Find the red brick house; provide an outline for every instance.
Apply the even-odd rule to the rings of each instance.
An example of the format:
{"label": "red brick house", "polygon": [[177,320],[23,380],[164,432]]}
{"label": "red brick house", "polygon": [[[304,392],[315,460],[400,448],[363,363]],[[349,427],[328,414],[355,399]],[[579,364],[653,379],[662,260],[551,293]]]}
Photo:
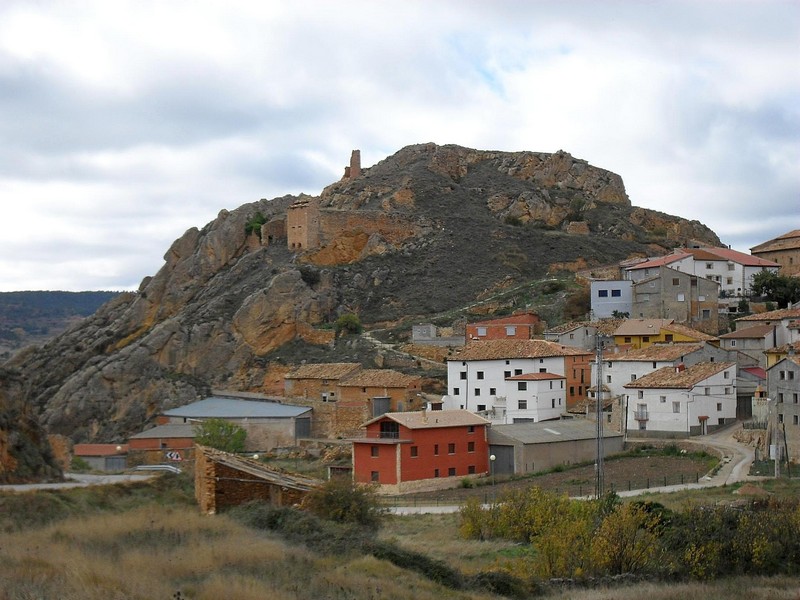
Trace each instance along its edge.
{"label": "red brick house", "polygon": [[466,337],[467,343],[483,340],[510,339],[532,339],[536,333],[541,333],[543,326],[538,314],[527,312],[504,317],[467,324],[466,329]]}
{"label": "red brick house", "polygon": [[353,440],[353,472],[355,482],[378,484],[380,493],[402,493],[419,490],[440,489],[457,486],[464,477],[487,475],[489,470],[488,433],[489,421],[467,410],[446,410],[397,413],[386,413],[365,423],[366,434],[364,438]]}

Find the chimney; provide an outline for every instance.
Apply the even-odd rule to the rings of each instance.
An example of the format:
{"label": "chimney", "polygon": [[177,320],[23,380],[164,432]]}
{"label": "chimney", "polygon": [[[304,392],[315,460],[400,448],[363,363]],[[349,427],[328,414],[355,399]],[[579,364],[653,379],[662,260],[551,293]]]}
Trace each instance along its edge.
{"label": "chimney", "polygon": [[677,373],[679,373],[685,371],[685,367],[686,368],[684,363],[680,363],[676,366],[675,371]]}

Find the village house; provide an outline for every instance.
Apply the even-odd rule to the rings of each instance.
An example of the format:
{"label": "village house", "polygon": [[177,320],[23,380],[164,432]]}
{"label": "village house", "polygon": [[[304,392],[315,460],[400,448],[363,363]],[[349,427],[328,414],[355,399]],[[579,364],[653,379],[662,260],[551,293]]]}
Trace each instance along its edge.
{"label": "village house", "polygon": [[603,338],[610,338],[621,323],[623,319],[601,319],[596,321],[587,321],[571,322],[548,329],[544,333],[544,339],[558,344],[580,348],[593,351],[596,347],[598,334]]}
{"label": "village house", "polygon": [[738,328],[735,331],[725,334],[719,336],[720,344],[722,348],[729,350],[735,350],[751,357],[756,360],[758,365],[765,368],[766,366],[766,357],[765,352],[775,347],[777,336],[776,325],[761,324],[748,327]]}
{"label": "village house", "polygon": [[[788,448],[788,455],[790,459],[796,462],[800,461],[800,355],[792,353],[776,363],[767,370],[767,386],[768,396],[774,408],[772,415],[773,421],[773,430],[778,432],[777,438],[772,443],[780,443]],[[786,439],[784,443],[783,438],[784,431]]]}
{"label": "village house", "polygon": [[674,343],[708,341],[717,341],[715,337],[674,322],[672,319],[634,319],[625,319],[613,333],[615,345],[626,348],[636,349],[659,343]]}
{"label": "village house", "polygon": [[633,291],[633,282],[624,280],[595,280],[590,282],[591,313],[592,319],[615,318],[626,316],[630,316],[632,309]]}
{"label": "village house", "polygon": [[800,355],[800,340],[799,340],[792,343],[779,346],[765,351],[767,358],[767,368],[771,367],[781,360],[793,354],[796,355]]}
{"label": "village house", "polygon": [[[489,453],[495,457],[494,470],[495,475],[524,475],[561,466],[596,460],[597,448],[596,423],[583,419],[569,419],[549,422],[500,425],[493,425],[489,430]],[[622,452],[625,439],[620,432],[606,429],[603,433],[603,457]]]}
{"label": "village house", "polygon": [[364,423],[365,436],[353,440],[353,474],[355,483],[376,483],[381,493],[399,493],[456,487],[465,476],[485,476],[489,470],[489,459],[487,435],[488,421],[466,410],[444,410],[434,412],[422,411],[384,414]]}
{"label": "village house", "polygon": [[760,325],[771,326],[775,326],[775,334],[770,348],[800,341],[800,308],[785,308],[766,312],[754,314],[736,319],[735,323],[737,331],[745,328]]}
{"label": "village house", "polygon": [[779,274],[789,276],[796,276],[800,275],[800,229],[797,229],[751,248],[751,254],[756,257],[773,262],[780,265]]}
{"label": "village house", "polygon": [[449,347],[459,347],[465,345],[465,334],[463,325],[444,328],[440,328],[431,323],[412,325],[412,344]]}
{"label": "village house", "polygon": [[368,417],[375,417],[388,412],[402,412],[422,408],[421,390],[422,378],[415,376],[408,375],[389,369],[364,369],[351,374],[339,381],[338,390],[338,401],[341,405],[354,404],[365,406],[369,413]]}
{"label": "village house", "polygon": [[774,262],[726,248],[705,247],[701,248],[677,248],[671,254],[631,265],[625,269],[625,278],[636,282],[655,276],[660,267],[667,266],[672,269],[716,282],[720,285],[720,296],[739,299],[750,293],[754,276],[764,270],[778,271],[779,265]]}
{"label": "village house", "polygon": [[585,390],[590,384],[590,361],[594,355],[587,351],[542,340],[489,340],[468,345],[459,353],[448,359],[448,394],[442,398],[446,409],[463,409],[485,415],[495,423],[508,423],[506,391],[507,387],[506,381],[512,377],[533,373],[547,373],[565,376],[566,394],[566,407],[584,398]]}
{"label": "village house", "polygon": [[529,311],[508,316],[466,324],[466,342],[477,341],[507,339],[533,339],[536,334],[541,333],[543,325],[538,315]]}
{"label": "village house", "polygon": [[684,437],[711,433],[720,427],[736,420],[736,373],[735,362],[703,362],[690,366],[664,367],[623,386],[629,391],[626,414],[626,429],[628,437]]}
{"label": "village house", "polygon": [[320,363],[316,364],[305,364],[290,371],[284,378],[284,393],[287,398],[301,398],[317,400],[324,402],[335,402],[338,398],[338,385],[341,380],[361,370],[362,366],[358,363]]}
{"label": "village house", "polygon": [[193,458],[194,452],[195,424],[191,422],[158,425],[134,435],[129,438],[128,444],[131,454],[136,456],[137,462],[147,464],[172,463],[179,463]]}
{"label": "village house", "polygon": [[505,392],[504,397],[498,397],[495,403],[496,408],[505,413],[505,423],[522,423],[558,419],[566,411],[566,379],[562,374],[546,373],[529,373],[510,377],[505,380]]}
{"label": "village house", "polygon": [[127,444],[115,444],[111,443],[103,444],[96,444],[85,443],[81,444],[75,444],[72,450],[73,457],[81,459],[93,470],[109,472],[122,471],[127,468],[127,457],[129,449]]}

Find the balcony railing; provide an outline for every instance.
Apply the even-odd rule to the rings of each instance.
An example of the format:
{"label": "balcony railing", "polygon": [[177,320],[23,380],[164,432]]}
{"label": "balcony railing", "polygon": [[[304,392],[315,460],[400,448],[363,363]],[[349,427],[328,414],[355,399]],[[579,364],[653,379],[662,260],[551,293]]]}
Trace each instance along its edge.
{"label": "balcony railing", "polygon": [[634,419],[640,421],[647,421],[648,419],[648,413],[647,409],[637,409],[634,414]]}

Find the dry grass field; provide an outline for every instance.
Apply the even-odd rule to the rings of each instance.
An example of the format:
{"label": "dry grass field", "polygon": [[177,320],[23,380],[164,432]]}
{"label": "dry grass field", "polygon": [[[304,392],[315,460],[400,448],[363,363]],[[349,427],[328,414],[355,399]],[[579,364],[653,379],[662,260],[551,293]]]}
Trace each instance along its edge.
{"label": "dry grass field", "polygon": [[[162,476],[151,483],[46,493],[0,494],[0,600],[78,600],[299,599],[345,599],[486,600],[500,596],[480,592],[451,589],[410,570],[359,553],[319,554],[299,545],[288,544],[276,534],[248,528],[227,515],[201,516],[193,504],[188,480]],[[465,540],[458,535],[458,515],[388,516],[377,537],[449,564],[467,574],[503,568],[504,563],[527,550],[510,542]],[[772,578],[745,577],[706,583],[649,583],[593,589],[547,586],[537,597],[584,600],[685,599],[710,600],[735,598],[793,600],[800,599],[800,578],[776,577]],[[777,494],[797,494],[800,489],[793,481],[772,484]],[[680,502],[705,502],[694,491]]]}

